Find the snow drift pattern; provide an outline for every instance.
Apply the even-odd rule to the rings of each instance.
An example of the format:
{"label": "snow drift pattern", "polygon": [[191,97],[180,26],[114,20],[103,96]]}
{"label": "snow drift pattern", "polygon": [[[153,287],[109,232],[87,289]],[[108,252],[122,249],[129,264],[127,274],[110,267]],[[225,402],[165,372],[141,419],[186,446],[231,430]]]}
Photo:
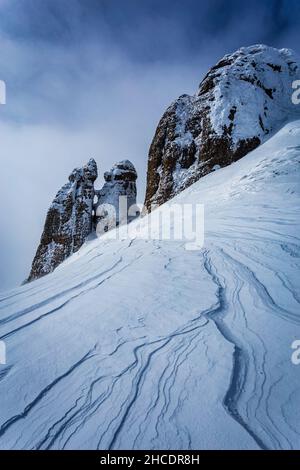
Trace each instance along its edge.
{"label": "snow drift pattern", "polygon": [[50,275],[0,296],[0,339],[7,344],[7,365],[0,367],[0,449],[300,449],[300,443],[300,368],[291,362],[291,343],[300,336],[300,297],[299,280],[300,258],[300,121],[287,126],[267,142],[236,163],[206,176],[173,199],[179,204],[204,202],[206,210],[205,248],[198,252],[186,251],[181,241],[107,240],[106,236],[89,242]]}

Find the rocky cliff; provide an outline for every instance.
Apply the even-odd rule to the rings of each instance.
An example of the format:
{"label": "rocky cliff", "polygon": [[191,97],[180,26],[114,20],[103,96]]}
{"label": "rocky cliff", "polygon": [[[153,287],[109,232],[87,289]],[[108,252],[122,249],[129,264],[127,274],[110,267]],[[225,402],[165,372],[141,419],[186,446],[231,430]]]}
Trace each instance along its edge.
{"label": "rocky cliff", "polygon": [[48,211],[40,243],[33,261],[31,270],[28,281],[34,280],[51,272],[63,261],[71,254],[77,251],[83,244],[92,229],[92,212],[94,196],[94,182],[97,177],[97,166],[95,160],[91,159],[84,167],[74,169],[69,177],[69,181],[59,190],[52,203]]}
{"label": "rocky cliff", "polygon": [[[127,160],[115,164],[110,172],[104,173],[105,183],[100,191],[95,190],[94,183],[98,174],[96,161],[92,158],[83,168],[76,168],[69,177],[69,181],[57,193],[48,211],[40,243],[33,261],[28,281],[39,278],[51,272],[70,255],[78,250],[95,229],[100,219],[107,223],[106,211],[109,205],[118,214],[120,196],[127,196],[128,202],[128,208],[136,202],[136,185],[137,173],[132,163]],[[94,206],[95,194],[99,200]]]}
{"label": "rocky cliff", "polygon": [[203,176],[212,171],[236,161],[254,149],[293,116],[299,117],[299,108],[292,103],[292,82],[300,77],[300,61],[291,50],[284,49],[280,50],[261,45],[245,47],[232,54],[226,56],[210,69],[202,81],[195,95],[183,95],[170,105],[159,122],[149,153],[145,207],[151,211],[151,205],[159,205],[165,202]]}
{"label": "rocky cliff", "polygon": [[[128,210],[136,205],[136,200],[137,192],[136,185],[137,173],[132,163],[127,159],[115,164],[110,171],[104,174],[105,183],[102,189],[96,192],[97,201],[94,207],[95,211],[95,222],[98,235],[121,223],[127,223],[135,216],[131,214],[132,215],[128,216]],[[122,202],[121,197],[125,197]]]}

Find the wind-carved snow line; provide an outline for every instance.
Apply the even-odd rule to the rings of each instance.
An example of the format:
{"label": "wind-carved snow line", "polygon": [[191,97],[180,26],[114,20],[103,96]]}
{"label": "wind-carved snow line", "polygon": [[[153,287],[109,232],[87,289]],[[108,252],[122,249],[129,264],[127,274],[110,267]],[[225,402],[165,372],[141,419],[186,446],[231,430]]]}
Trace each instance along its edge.
{"label": "wind-carved snow line", "polygon": [[[0,327],[10,322],[20,318],[20,317],[49,304],[55,300],[57,300],[62,297],[64,297],[68,294],[89,284],[106,274],[110,272],[118,265],[123,261],[123,256],[120,256],[116,262],[111,266],[103,271],[93,276],[88,278],[81,282],[75,285],[56,294],[46,298],[46,299],[23,310],[10,315],[0,320]],[[113,276],[109,276],[95,286],[93,286],[87,290],[81,291],[76,295],[72,297],[62,304],[50,312],[44,314],[39,318],[42,318],[47,315],[53,313],[63,307],[71,300],[75,299],[80,295],[90,290],[98,287],[104,282],[105,282]],[[125,248],[121,246],[114,254],[114,255],[122,249],[126,249],[130,248],[135,239],[131,239],[129,243]],[[135,260],[141,257],[140,254],[121,269],[120,272],[131,265]],[[93,258],[102,255],[102,253],[101,253]],[[82,271],[81,276],[82,278]],[[3,307],[6,308],[7,306]]]}
{"label": "wind-carved snow line", "polygon": [[93,354],[96,349],[97,345],[95,345],[93,349],[89,350],[81,359],[74,364],[65,372],[54,380],[49,384],[26,406],[22,412],[12,417],[0,426],[0,437],[4,435],[7,430],[18,421],[25,418],[30,412],[48,393],[50,391],[62,380],[69,376],[75,370],[88,360],[93,357]]}
{"label": "wind-carved snow line", "polygon": [[[10,317],[5,319],[0,323],[0,327],[2,324],[6,324],[12,321],[30,313],[45,305],[51,304],[52,300],[62,297],[67,293],[71,292],[77,289],[84,286],[89,284],[103,275],[113,270],[116,266],[122,262],[122,257],[120,257],[118,261],[113,264],[110,268],[83,282],[78,286],[69,289],[38,304],[32,307],[16,313]],[[112,276],[108,276],[95,286],[92,286],[88,289],[79,292],[75,295],[71,297],[57,307],[43,314],[29,322],[24,324],[17,328],[10,331],[2,336],[1,339],[4,339],[23,329],[52,314],[66,306],[70,302],[78,297],[82,294],[92,289],[96,288],[100,285],[107,281]]]}
{"label": "wind-carved snow line", "polygon": [[[122,416],[121,422],[119,422],[117,429],[114,433],[116,439],[125,423],[131,408],[134,404],[139,395],[138,391],[140,382],[146,377],[148,368],[147,364],[150,364],[152,356],[165,347],[170,341],[178,336],[193,334],[196,338],[198,329],[204,327],[208,324],[208,320],[204,321],[199,317],[197,326],[192,321],[181,330],[177,330],[170,335],[148,343],[143,343],[138,345],[133,349],[134,361],[125,367],[122,371],[112,378],[112,381],[107,388],[96,400],[92,401],[92,391],[95,385],[106,378],[103,376],[97,377],[91,384],[86,398],[80,408],[76,410],[77,404],[80,398],[76,402],[65,414],[65,415],[52,425],[47,434],[37,446],[38,449],[50,449],[54,446],[56,442],[72,424],[79,423],[60,447],[64,449],[70,440],[85,424],[88,419],[93,416],[111,395],[116,385],[121,378],[128,375],[129,372],[137,368],[138,369],[134,379],[132,388],[127,398],[120,407],[120,410],[116,417],[111,420],[100,436],[98,446],[99,447],[102,440],[114,423]],[[151,351],[146,357],[145,362],[143,359],[143,350],[158,343],[160,346]],[[51,434],[58,425],[61,427],[51,436]],[[116,353],[120,346],[107,356],[110,356]],[[187,341],[188,348],[191,342]],[[134,398],[130,399],[133,393]],[[67,418],[65,422],[63,418]]]}
{"label": "wind-carved snow line", "polygon": [[[159,425],[164,423],[164,419],[171,404],[171,392],[173,387],[176,382],[177,377],[179,369],[188,359],[189,355],[197,348],[197,344],[193,344],[196,338],[199,338],[199,332],[200,331],[196,330],[195,334],[191,335],[188,340],[181,342],[178,347],[172,350],[172,354],[175,355],[173,362],[169,362],[164,372],[169,372],[169,374],[163,382],[161,377],[160,381],[159,386],[163,383],[162,392],[163,398],[163,406],[157,419],[155,425],[155,429],[156,435],[152,437],[151,442],[153,442],[153,448],[155,448],[155,439],[159,439]],[[174,417],[178,408],[179,408],[181,403],[178,401],[176,407],[172,415]],[[189,435],[188,440],[189,443],[188,448],[191,449],[191,439]],[[157,400],[158,401],[160,397],[160,389],[158,389]],[[179,434],[178,427],[176,427],[178,435]],[[171,422],[171,416],[170,419]]]}
{"label": "wind-carved snow line", "polygon": [[0,320],[0,326],[4,324],[8,323],[18,318],[46,305],[51,303],[53,301],[65,296],[71,292],[82,287],[84,287],[97,279],[102,276],[106,274],[116,267],[122,260],[121,256],[112,266],[105,270],[83,281],[78,284],[47,298],[41,302],[33,305],[21,311],[17,311],[17,312],[11,315]]}
{"label": "wind-carved snow line", "polygon": [[[193,345],[193,340],[199,336],[198,328],[192,330],[193,334],[189,340],[185,339],[185,334],[183,334],[183,339],[171,349],[169,354],[167,356],[167,363],[159,375],[156,396],[151,402],[143,419],[139,424],[137,433],[131,448],[135,449],[138,441],[142,435],[142,427],[146,428],[147,426],[148,418],[150,418],[151,414],[158,406],[160,399],[162,399],[163,403],[161,410],[155,423],[155,429],[156,435],[151,438],[151,442],[154,442],[159,435],[158,429],[160,422],[162,422],[171,402],[171,393],[172,385],[174,385],[177,378],[178,370],[183,363],[187,361],[189,354],[197,347]],[[198,326],[202,328],[208,324],[208,321],[203,324]],[[172,336],[165,346],[175,337]],[[155,448],[155,444],[153,444],[153,448]]]}
{"label": "wind-carved snow line", "polygon": [[206,317],[214,322],[218,330],[227,341],[232,344],[234,348],[233,359],[233,365],[229,388],[228,389],[223,401],[224,407],[232,418],[245,429],[250,436],[254,439],[261,449],[267,450],[268,446],[262,440],[242,417],[239,413],[238,408],[238,401],[246,382],[247,376],[247,364],[248,360],[246,352],[242,349],[237,340],[223,321],[223,317],[227,314],[229,303],[227,298],[226,287],[224,287],[209,256],[209,250],[203,250],[204,264],[204,268],[211,277],[217,288],[218,304],[216,308],[205,314]]}
{"label": "wind-carved snow line", "polygon": [[[118,438],[124,426],[128,416],[140,393],[140,389],[142,388],[148,369],[153,358],[157,352],[163,349],[171,342],[173,338],[180,336],[189,334],[194,332],[201,328],[205,327],[208,323],[208,320],[203,323],[203,318],[199,317],[198,320],[199,324],[191,328],[193,321],[181,329],[177,330],[171,334],[166,338],[162,338],[151,343],[147,343],[141,346],[146,346],[163,342],[163,344],[157,348],[151,351],[148,355],[145,363],[140,369],[137,373],[133,383],[132,389],[129,397],[125,400],[121,406],[121,410],[125,404],[125,409],[122,415],[122,417],[112,437],[108,446],[109,450],[113,449]],[[99,449],[101,438],[98,444]]]}
{"label": "wind-carved snow line", "polygon": [[222,249],[221,249],[223,256],[227,257],[231,263],[236,265],[240,267],[247,275],[252,282],[252,284],[260,297],[268,307],[272,311],[283,319],[290,322],[300,325],[300,319],[298,315],[283,308],[278,305],[268,291],[267,287],[261,283],[255,274],[250,268],[234,258]]}
{"label": "wind-carved snow line", "polygon": [[120,407],[120,411],[116,417],[108,424],[107,428],[103,431],[98,443],[98,448],[100,448],[100,444],[103,437],[108,431],[108,430],[117,419],[122,415],[118,425],[113,434],[107,447],[109,449],[113,449],[118,438],[126,422],[127,418],[139,395],[144,382],[145,377],[149,368],[149,366],[155,354],[169,344],[173,338],[194,332],[208,324],[208,320],[203,322],[203,318],[199,317],[198,320],[199,324],[195,325],[193,321],[190,322],[182,328],[177,330],[168,336],[159,339],[149,343],[145,343],[136,347],[133,352],[135,357],[135,365],[138,366],[139,362],[138,353],[141,349],[157,344],[163,344],[151,351],[148,355],[144,363],[142,362],[133,381],[133,385],[129,395]]}
{"label": "wind-carved snow line", "polygon": [[252,252],[250,257],[250,255],[247,251],[242,249],[240,245],[238,248],[234,245],[234,249],[237,254],[241,254],[250,261],[252,261],[264,268],[266,268],[278,278],[282,284],[285,289],[289,291],[290,294],[297,303],[300,304],[300,297],[291,285],[285,274],[282,271],[274,270],[274,267],[266,262],[262,263],[258,256],[254,256]]}
{"label": "wind-carved snow line", "polygon": [[[84,290],[79,292],[75,295],[66,300],[65,302],[50,311],[43,314],[29,322],[16,328],[12,330],[0,337],[1,340],[6,339],[11,336],[43,319],[56,312],[60,310],[68,304],[73,301],[80,296],[92,290],[97,288],[106,282],[114,276],[118,274],[126,269],[135,261],[143,255],[139,255],[139,256],[129,263],[124,265],[121,269],[114,273],[103,279],[98,283]],[[95,276],[84,283],[83,284],[91,283],[94,280],[98,278],[104,274],[111,271],[124,260],[121,256],[120,259],[110,268],[106,271],[103,272],[99,275]],[[16,314],[15,318],[19,318],[18,314]],[[20,316],[25,315],[24,311]],[[48,301],[45,302],[47,305]],[[71,291],[75,289],[70,289]]]}
{"label": "wind-carved snow line", "polygon": [[[25,284],[19,292],[12,291],[13,293],[0,298],[0,310],[4,309],[18,302],[15,300],[19,297],[24,297],[25,294],[27,299],[33,296],[44,294],[45,289],[44,282],[47,278],[45,277],[38,281],[42,283],[37,289],[36,282],[32,282],[28,284]],[[86,281],[82,281],[68,289],[65,290],[47,299],[46,298],[47,302],[50,302],[61,296],[66,294],[74,289],[80,287],[91,279],[87,279]],[[113,252],[113,256],[117,255],[121,251],[123,252],[130,247],[135,239],[131,239],[125,248],[121,243],[119,248]],[[97,258],[104,255],[103,251],[99,252],[96,250],[96,254],[91,257],[87,262],[87,265]],[[14,299],[14,302],[10,304],[5,304],[3,307],[1,304],[10,299]],[[82,268],[76,273],[81,280],[83,275]],[[93,248],[86,252],[86,258],[90,253],[94,253],[95,249]],[[96,277],[106,273],[106,271],[102,271],[95,276]],[[36,307],[39,303],[31,306],[32,309]],[[103,241],[103,246],[105,246],[107,242]],[[34,294],[30,294],[31,291]],[[52,288],[54,285],[52,283]],[[1,320],[0,324],[3,322]],[[89,272],[89,269],[86,270]]]}
{"label": "wind-carved snow line", "polygon": [[[259,393],[252,393],[252,397],[244,405],[248,408],[251,400],[255,405],[255,409],[252,409],[252,415],[246,417],[253,421],[253,425],[256,420],[259,425],[257,428],[263,432],[270,443],[268,448],[282,449],[293,448],[293,444],[278,426],[278,422],[269,411],[268,403],[279,382],[284,377],[281,373],[280,380],[273,377],[269,368],[266,364],[267,350],[262,337],[259,335],[259,331],[253,331],[247,323],[247,338],[241,328],[237,329],[235,336],[242,340],[244,338],[246,347],[250,346],[253,341],[253,335],[262,342],[264,351],[259,360],[259,348],[256,346],[255,352],[253,357],[258,363],[252,369],[255,375],[255,382],[259,382],[260,378],[260,373],[263,372],[263,380],[260,385]],[[227,263],[232,273],[228,272],[228,277],[243,280],[245,285],[251,288],[252,292],[252,296],[261,302],[259,312],[264,315],[264,310],[268,314],[278,314],[277,307],[281,315],[275,315],[290,325],[295,322],[294,319],[282,314],[281,310],[272,297],[272,303],[267,295],[262,295],[261,285],[256,276],[249,275],[254,272],[249,267],[238,261],[223,248],[219,248],[220,255]],[[243,304],[240,302],[238,306],[239,311],[243,311]],[[230,304],[234,307],[234,298]],[[268,371],[268,377],[266,373],[266,366]],[[251,381],[250,372],[248,376]],[[281,363],[285,364],[284,359]],[[277,362],[277,368],[280,369]],[[249,390],[249,382],[247,385]]]}

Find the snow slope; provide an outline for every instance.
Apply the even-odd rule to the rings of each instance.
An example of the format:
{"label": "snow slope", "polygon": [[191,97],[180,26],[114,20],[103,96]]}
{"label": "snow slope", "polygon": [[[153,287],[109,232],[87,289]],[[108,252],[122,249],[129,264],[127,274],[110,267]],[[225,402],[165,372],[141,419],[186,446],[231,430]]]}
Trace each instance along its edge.
{"label": "snow slope", "polygon": [[300,368],[291,363],[291,343],[300,337],[299,285],[300,231],[299,167],[300,157],[300,120],[286,126],[266,143],[234,164],[206,176],[175,198],[177,202],[205,202],[205,245],[201,251],[186,251],[184,242],[146,241],[140,239],[116,241],[101,239],[90,242],[54,272],[46,277],[0,296],[0,337],[7,345],[7,365],[0,367],[0,449],[140,448],[217,449],[300,449]]}

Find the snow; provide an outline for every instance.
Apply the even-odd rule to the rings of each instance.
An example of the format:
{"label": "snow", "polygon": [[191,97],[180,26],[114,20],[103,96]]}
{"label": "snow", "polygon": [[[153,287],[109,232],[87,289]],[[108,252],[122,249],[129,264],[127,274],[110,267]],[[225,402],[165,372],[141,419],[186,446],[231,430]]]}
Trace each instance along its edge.
{"label": "snow", "polygon": [[[229,126],[231,122],[229,118],[231,109],[235,106],[236,110],[232,135],[233,143],[237,144],[242,139],[247,139],[258,136],[262,142],[266,140],[268,134],[278,130],[284,122],[289,120],[299,118],[299,109],[293,105],[291,98],[292,92],[292,84],[299,74],[299,57],[292,51],[288,49],[277,49],[262,45],[243,47],[233,54],[225,56],[223,60],[227,58],[233,60],[233,63],[218,70],[218,85],[214,89],[214,100],[211,105],[210,117],[214,131],[219,135],[223,135],[224,125]],[[263,127],[259,124],[258,113],[260,113]],[[255,95],[253,92],[255,86]],[[266,93],[266,89],[270,95]]]}
{"label": "snow", "polygon": [[300,367],[293,365],[291,344],[300,337],[299,241],[300,207],[299,167],[300,155],[300,120],[287,125],[267,142],[236,163],[207,175],[175,198],[176,203],[205,203],[205,245],[200,251],[186,251],[184,241],[143,240],[138,238],[110,240],[108,234],[88,243],[50,274],[43,278],[0,296],[0,339],[6,343],[7,364],[0,366],[0,449],[150,449],[258,449],[300,449]]}

